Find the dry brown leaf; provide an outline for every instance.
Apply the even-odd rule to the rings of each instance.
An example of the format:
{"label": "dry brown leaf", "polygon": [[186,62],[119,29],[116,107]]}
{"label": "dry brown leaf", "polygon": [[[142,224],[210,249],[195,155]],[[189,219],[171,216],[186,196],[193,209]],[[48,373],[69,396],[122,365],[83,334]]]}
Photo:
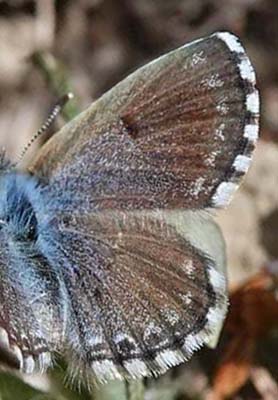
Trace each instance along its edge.
{"label": "dry brown leaf", "polygon": [[277,275],[271,272],[267,268],[263,270],[231,293],[230,302],[230,310],[223,331],[223,335],[228,338],[213,378],[212,391],[214,399],[224,399],[236,393],[249,379],[254,362],[255,352],[258,341],[272,329],[278,326],[278,292]]}

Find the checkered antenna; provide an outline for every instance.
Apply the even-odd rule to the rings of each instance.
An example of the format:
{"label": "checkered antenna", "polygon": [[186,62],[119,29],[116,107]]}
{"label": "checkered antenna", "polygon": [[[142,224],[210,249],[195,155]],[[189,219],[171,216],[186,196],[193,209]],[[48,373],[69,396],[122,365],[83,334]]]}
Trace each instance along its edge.
{"label": "checkered antenna", "polygon": [[60,98],[54,106],[53,108],[49,114],[46,120],[41,127],[33,136],[30,140],[24,147],[19,157],[18,164],[23,159],[26,153],[30,147],[35,141],[36,139],[44,133],[47,132],[50,127],[67,102],[73,98],[73,94],[71,93],[67,93]]}

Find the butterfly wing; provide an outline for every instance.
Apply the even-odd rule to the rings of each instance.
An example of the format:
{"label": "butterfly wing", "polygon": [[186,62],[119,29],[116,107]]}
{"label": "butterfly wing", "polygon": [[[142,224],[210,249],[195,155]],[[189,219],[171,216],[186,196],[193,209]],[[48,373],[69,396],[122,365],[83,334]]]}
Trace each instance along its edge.
{"label": "butterfly wing", "polygon": [[[54,236],[58,252],[52,252],[63,262],[61,267],[70,302],[69,326],[63,348],[70,360],[86,373],[90,369],[100,381],[127,376],[136,377],[159,373],[189,357],[192,352],[210,339],[224,318],[226,307],[226,287],[223,275],[223,262],[216,263],[215,254],[222,254],[222,241],[218,234],[213,247],[213,255],[205,246],[201,238],[209,223],[201,217],[193,237],[184,226],[195,227],[186,209],[199,209],[226,205],[241,178],[247,170],[258,132],[258,94],[255,87],[255,76],[249,61],[237,39],[229,33],[219,33],[174,51],[138,70],[102,97],[77,118],[67,125],[43,147],[29,169],[44,182],[40,192],[48,201],[45,213],[56,217],[58,233],[49,236],[49,242]],[[51,265],[56,265],[54,256]]]}
{"label": "butterfly wing", "polygon": [[[80,370],[82,375],[89,370],[101,381],[128,376],[135,378],[164,372],[170,367],[188,359],[192,353],[210,338],[217,328],[217,323],[223,319],[227,305],[225,280],[216,268],[215,261],[208,254],[190,243],[186,234],[182,229],[182,225],[190,220],[189,216],[180,217],[177,224],[174,214],[168,217],[162,212],[138,213],[111,212],[89,215],[68,217],[59,227],[59,245],[63,248],[64,264],[67,270],[65,284],[72,300],[72,316],[66,346],[69,358],[74,370]],[[217,251],[221,241],[218,236]]]}
{"label": "butterfly wing", "polygon": [[66,295],[61,281],[56,273],[48,264],[45,258],[40,255],[33,249],[31,256],[28,252],[29,243],[23,241],[19,243],[10,239],[6,248],[6,241],[2,234],[1,257],[0,304],[0,363],[12,368],[20,369],[26,373],[43,372],[52,364],[52,357],[54,352],[58,351],[63,338]]}
{"label": "butterfly wing", "polygon": [[250,158],[258,132],[258,118],[259,106],[258,93],[255,87],[255,75],[249,60],[237,39],[229,33],[219,33],[173,51],[138,70],[113,88],[52,138],[41,150],[29,170],[47,180],[55,193],[66,190],[70,197],[72,207],[81,206],[99,210],[110,209],[127,210],[165,208],[169,209],[184,208],[196,209],[213,206],[218,207],[226,205],[250,163]]}

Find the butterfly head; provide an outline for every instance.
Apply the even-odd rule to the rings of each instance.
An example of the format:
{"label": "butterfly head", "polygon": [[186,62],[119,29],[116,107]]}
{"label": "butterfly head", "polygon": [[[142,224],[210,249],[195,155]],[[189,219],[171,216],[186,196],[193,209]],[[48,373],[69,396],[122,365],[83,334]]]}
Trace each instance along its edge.
{"label": "butterfly head", "polygon": [[32,193],[36,193],[36,182],[31,178],[15,173],[5,173],[0,179],[0,190],[1,194],[0,207],[0,228],[3,233],[1,234],[8,236],[10,240],[20,243],[24,242],[25,244],[29,243],[30,244],[36,241],[38,225],[32,197]]}

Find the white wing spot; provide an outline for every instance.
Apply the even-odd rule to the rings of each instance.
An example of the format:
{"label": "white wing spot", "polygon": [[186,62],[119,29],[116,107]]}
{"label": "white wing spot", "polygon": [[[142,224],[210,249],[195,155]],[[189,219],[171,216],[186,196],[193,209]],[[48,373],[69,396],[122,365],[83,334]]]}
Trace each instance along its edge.
{"label": "white wing spot", "polygon": [[103,343],[103,337],[100,335],[94,335],[88,340],[88,344],[91,346],[96,346]]}
{"label": "white wing spot", "polygon": [[222,182],[218,187],[213,197],[213,202],[216,207],[223,207],[227,205],[231,199],[232,196],[238,187],[238,184],[231,182]]}
{"label": "white wing spot", "polygon": [[166,319],[171,325],[175,325],[179,320],[180,319],[178,314],[175,310],[169,309],[164,309],[163,311],[162,309],[162,314],[164,314]]}
{"label": "white wing spot", "polygon": [[106,382],[107,380],[114,379],[118,379],[122,380],[124,378],[123,377],[119,372],[113,362],[114,361],[108,360],[103,360],[101,361],[94,361],[91,366],[95,374],[101,383],[102,382]]}
{"label": "white wing spot", "polygon": [[204,55],[204,51],[199,51],[201,52],[195,53],[192,55],[192,59],[190,63],[192,67],[195,66],[200,63],[204,63],[206,61],[206,57]]}
{"label": "white wing spot", "polygon": [[216,108],[217,110],[220,114],[221,115],[226,115],[229,111],[229,106],[224,101],[217,104]]}
{"label": "white wing spot", "polygon": [[237,37],[234,35],[228,32],[220,32],[215,35],[218,37],[226,43],[226,44],[232,52],[241,53],[245,53],[245,52]]}
{"label": "white wing spot", "polygon": [[254,91],[254,92],[248,95],[247,94],[246,101],[246,106],[247,110],[255,114],[258,114],[259,112],[259,96],[257,91]]}
{"label": "white wing spot", "polygon": [[0,330],[0,340],[1,344],[5,346],[5,347],[9,347],[9,340],[8,335],[5,329],[1,327]]}
{"label": "white wing spot", "polygon": [[222,141],[226,140],[225,139],[223,132],[225,128],[225,123],[221,123],[219,127],[216,129],[215,133],[215,137],[220,139]]}
{"label": "white wing spot", "polygon": [[204,161],[205,164],[209,166],[214,166],[216,157],[221,153],[221,149],[214,151],[212,151],[209,155]]}
{"label": "white wing spot", "polygon": [[39,355],[39,358],[40,372],[45,372],[47,370],[48,366],[50,366],[52,361],[51,358],[51,354],[48,352],[44,352]]}
{"label": "white wing spot", "polygon": [[202,191],[204,183],[205,183],[205,179],[204,177],[200,177],[194,182],[193,187],[191,192],[192,196],[197,197],[198,197],[200,192]]}
{"label": "white wing spot", "polygon": [[240,72],[242,79],[246,79],[247,80],[254,85],[255,85],[256,81],[255,73],[248,58],[246,57],[244,57],[239,65]]}
{"label": "white wing spot", "polygon": [[244,137],[248,139],[249,141],[253,142],[253,143],[257,141],[259,134],[259,125],[257,124],[247,124],[244,129]]}
{"label": "white wing spot", "polygon": [[189,291],[185,294],[181,294],[180,297],[184,302],[187,306],[191,304],[192,300],[192,293],[193,292]]}
{"label": "white wing spot", "polygon": [[24,360],[24,372],[28,374],[34,373],[33,372],[35,368],[35,362],[32,356],[31,355],[27,357]]}
{"label": "white wing spot", "polygon": [[238,155],[235,159],[233,165],[234,167],[237,171],[246,173],[248,170],[250,166],[251,162],[251,158],[247,156],[243,155]]}
{"label": "white wing spot", "polygon": [[162,371],[166,370],[170,367],[174,366],[184,361],[184,357],[181,352],[176,351],[172,350],[164,350],[158,354],[155,359],[155,360],[162,370]]}
{"label": "white wing spot", "polygon": [[142,360],[138,359],[133,359],[135,360],[125,361],[124,362],[124,366],[125,368],[133,379],[137,379],[143,376],[147,376],[151,375],[151,374],[146,365]]}
{"label": "white wing spot", "polygon": [[118,344],[126,340],[130,342],[131,343],[135,343],[135,341],[133,337],[128,335],[124,333],[118,333],[113,337],[113,341],[117,344]]}
{"label": "white wing spot", "polygon": [[220,79],[219,74],[215,74],[207,78],[203,79],[201,82],[201,84],[205,85],[210,88],[218,88],[223,86],[224,85],[224,81]]}
{"label": "white wing spot", "polygon": [[147,341],[149,337],[153,334],[160,334],[162,330],[161,327],[157,326],[153,321],[149,323],[149,324],[146,328],[144,332],[143,339],[145,341]]}
{"label": "white wing spot", "polygon": [[192,260],[187,260],[183,263],[182,268],[188,276],[191,276],[194,271],[194,267],[193,262]]}

